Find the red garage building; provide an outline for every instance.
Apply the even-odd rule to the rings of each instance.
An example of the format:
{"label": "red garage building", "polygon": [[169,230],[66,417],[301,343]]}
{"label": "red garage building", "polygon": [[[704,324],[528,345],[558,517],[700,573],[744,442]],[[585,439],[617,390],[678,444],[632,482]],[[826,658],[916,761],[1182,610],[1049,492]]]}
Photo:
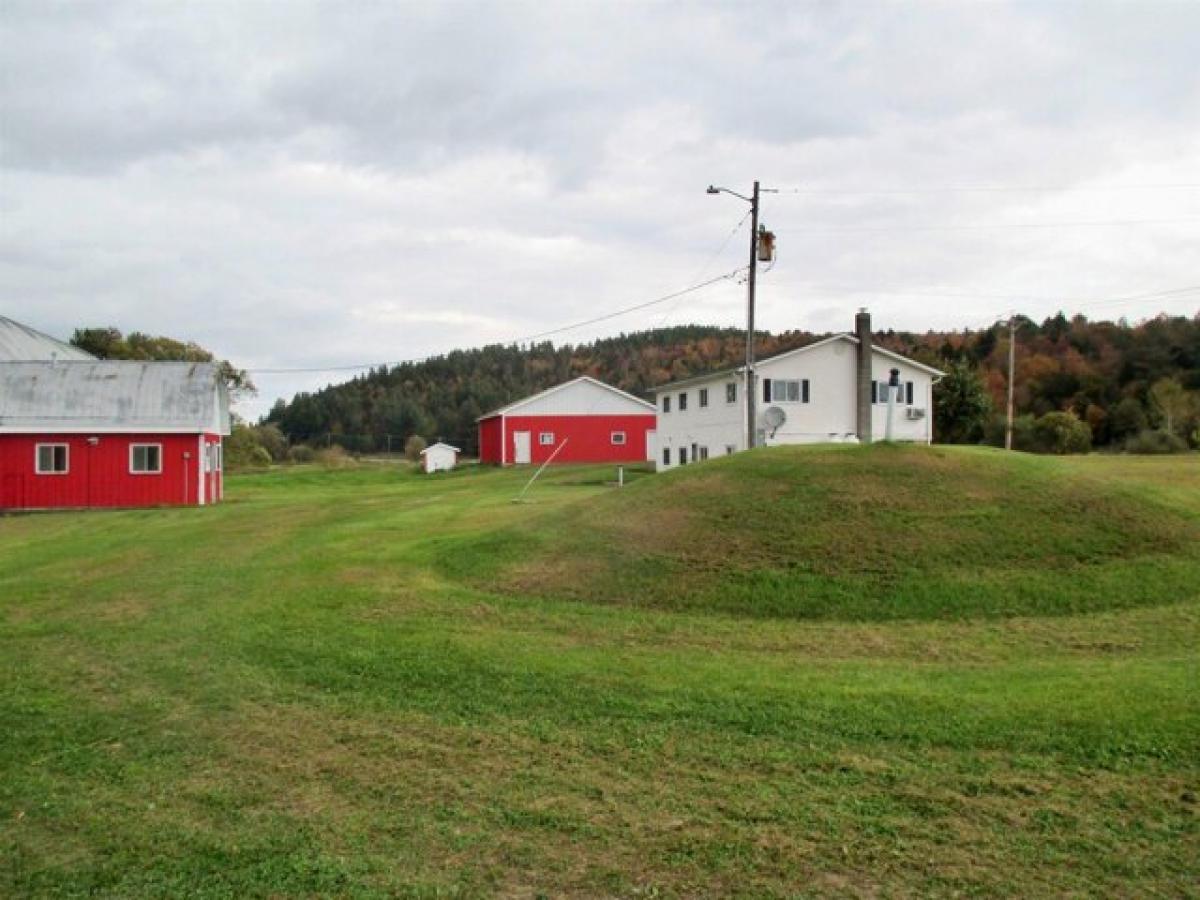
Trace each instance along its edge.
{"label": "red garage building", "polygon": [[228,396],[217,366],[211,363],[54,359],[36,361],[0,361],[0,509],[25,509],[206,504],[216,502],[223,495],[221,446],[230,429]]}
{"label": "red garage building", "polygon": [[552,459],[554,463],[641,462],[649,459],[648,436],[656,427],[656,411],[654,405],[589,377],[584,376],[506,406],[479,419],[479,449],[481,462],[503,465],[518,464],[539,464]]}

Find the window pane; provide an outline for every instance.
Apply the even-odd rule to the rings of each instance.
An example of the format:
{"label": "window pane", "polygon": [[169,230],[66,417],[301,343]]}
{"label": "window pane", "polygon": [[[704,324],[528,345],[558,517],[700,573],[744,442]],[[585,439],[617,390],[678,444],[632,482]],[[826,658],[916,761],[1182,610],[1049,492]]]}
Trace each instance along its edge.
{"label": "window pane", "polygon": [[780,380],[774,380],[772,384],[772,401],[781,402],[786,400],[787,386],[787,382]]}
{"label": "window pane", "polygon": [[37,470],[40,472],[47,472],[51,470],[53,465],[53,448],[48,446],[39,446],[37,449]]}
{"label": "window pane", "polygon": [[147,470],[152,472],[161,470],[160,459],[160,448],[157,446],[150,446],[146,448],[146,466]]}
{"label": "window pane", "polygon": [[736,402],[737,390],[736,383],[728,383],[726,386],[726,398],[727,402]]}
{"label": "window pane", "polygon": [[793,380],[787,382],[787,400],[791,402],[799,402],[800,396],[800,389],[799,382]]}
{"label": "window pane", "polygon": [[54,447],[54,471],[59,472],[66,472],[68,467],[67,462],[67,458],[68,448],[65,445]]}

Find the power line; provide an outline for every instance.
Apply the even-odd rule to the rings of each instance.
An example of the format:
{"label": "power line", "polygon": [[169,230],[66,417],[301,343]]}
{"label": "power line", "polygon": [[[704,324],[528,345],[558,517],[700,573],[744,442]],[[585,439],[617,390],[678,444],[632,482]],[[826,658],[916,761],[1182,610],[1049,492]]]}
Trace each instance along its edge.
{"label": "power line", "polygon": [[1093,227],[1115,227],[1193,223],[1200,223],[1200,217],[1185,217],[1183,218],[1115,220],[1093,220],[1054,222],[994,223],[981,223],[938,225],[915,225],[879,226],[849,226],[840,228],[780,230],[784,234],[819,235],[833,235],[863,233],[880,233],[926,231],[986,230],[994,229]]}
{"label": "power line", "polygon": [[[525,343],[608,320],[685,296],[722,281],[734,278],[744,270],[744,266],[721,275],[654,299],[626,307],[600,316],[502,342],[506,344]],[[443,352],[422,357],[401,360],[345,365],[314,367],[277,368],[253,368],[245,370],[250,374],[260,375],[271,374],[293,374],[352,371],[420,363],[445,355]]]}
{"label": "power line", "polygon": [[984,193],[1010,192],[1023,193],[1153,190],[1191,190],[1200,189],[1200,183],[1178,183],[1172,184],[1115,185],[1084,186],[1080,185],[1002,186],[946,186],[907,188],[893,188],[889,187],[848,189],[836,188],[801,188],[779,189],[774,192],[785,195],[870,195],[979,192]]}

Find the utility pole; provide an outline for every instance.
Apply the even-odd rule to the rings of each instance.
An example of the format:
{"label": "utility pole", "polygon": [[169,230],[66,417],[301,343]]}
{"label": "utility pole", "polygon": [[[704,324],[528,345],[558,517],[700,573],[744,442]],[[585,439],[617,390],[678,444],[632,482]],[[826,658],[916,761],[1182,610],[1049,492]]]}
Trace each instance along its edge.
{"label": "utility pole", "polygon": [[1013,432],[1015,349],[1015,327],[1016,319],[1015,315],[1010,315],[1009,320],[1008,374],[1007,395],[1007,419],[1005,439],[1005,449],[1011,451],[1012,447]]}
{"label": "utility pole", "polygon": [[751,200],[750,254],[748,274],[746,356],[746,373],[745,382],[747,423],[747,449],[753,449],[756,445],[757,432],[756,425],[755,332],[755,301],[756,275],[759,237],[758,230],[760,183],[755,179]]}
{"label": "utility pole", "polygon": [[[752,196],[747,197],[729,189],[712,185],[707,188],[707,194],[727,193],[749,203],[751,207],[750,252],[747,283],[747,320],[745,381],[744,385],[746,418],[746,449],[755,448],[757,441],[756,414],[755,345],[755,298],[757,263],[761,245],[764,260],[773,259],[774,235],[764,230],[760,232],[759,213],[760,181],[753,182]],[[767,192],[776,192],[768,187]]]}

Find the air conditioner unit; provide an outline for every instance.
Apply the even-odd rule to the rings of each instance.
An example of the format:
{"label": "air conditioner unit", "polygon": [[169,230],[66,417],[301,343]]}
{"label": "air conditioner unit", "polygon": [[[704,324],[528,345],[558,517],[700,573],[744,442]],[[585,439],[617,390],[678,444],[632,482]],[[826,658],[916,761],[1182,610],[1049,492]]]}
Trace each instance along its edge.
{"label": "air conditioner unit", "polygon": [[925,418],[925,409],[921,408],[910,407],[906,409],[906,418],[910,420],[919,420]]}

